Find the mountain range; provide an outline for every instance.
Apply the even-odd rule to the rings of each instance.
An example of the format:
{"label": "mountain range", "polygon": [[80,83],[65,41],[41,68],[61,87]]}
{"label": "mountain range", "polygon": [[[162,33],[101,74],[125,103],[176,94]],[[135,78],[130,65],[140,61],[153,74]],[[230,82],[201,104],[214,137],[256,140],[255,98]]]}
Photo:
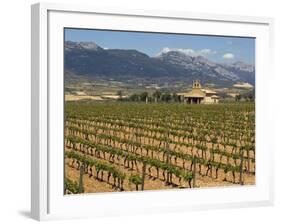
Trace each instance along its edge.
{"label": "mountain range", "polygon": [[135,81],[136,83],[140,81],[147,83],[162,83],[166,82],[170,83],[183,82],[191,83],[195,79],[200,79],[202,83],[210,83],[221,86],[229,86],[239,82],[247,82],[253,85],[255,84],[255,66],[240,61],[230,64],[224,64],[212,61],[203,56],[192,56],[178,50],[164,50],[154,57],[150,57],[142,52],[136,50],[116,49],[105,49],[92,42],[78,42],[66,41],[64,54],[65,56],[65,72],[73,74],[77,76],[94,78],[113,79],[117,81]]}

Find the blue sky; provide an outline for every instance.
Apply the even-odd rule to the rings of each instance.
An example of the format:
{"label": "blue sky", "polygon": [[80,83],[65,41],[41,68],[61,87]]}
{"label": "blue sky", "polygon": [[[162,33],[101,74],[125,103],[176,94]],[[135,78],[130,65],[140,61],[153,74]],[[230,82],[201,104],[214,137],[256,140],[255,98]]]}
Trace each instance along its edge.
{"label": "blue sky", "polygon": [[65,40],[78,41],[80,42],[85,41],[92,41],[104,48],[115,49],[135,49],[144,53],[150,56],[155,56],[164,49],[166,51],[177,49],[189,55],[202,55],[213,61],[225,63],[231,63],[237,61],[241,61],[252,64],[255,64],[255,39],[253,38],[230,37],[181,34],[169,34],[133,32],[93,30],[79,29],[65,29]]}

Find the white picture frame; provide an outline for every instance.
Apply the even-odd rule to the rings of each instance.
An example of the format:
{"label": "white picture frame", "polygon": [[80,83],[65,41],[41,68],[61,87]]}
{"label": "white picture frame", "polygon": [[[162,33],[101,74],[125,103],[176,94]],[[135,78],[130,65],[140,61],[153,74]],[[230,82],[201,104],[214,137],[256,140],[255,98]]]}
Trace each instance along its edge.
{"label": "white picture frame", "polygon": [[[103,9],[90,6],[39,3],[32,6],[32,129],[31,206],[31,214],[34,219],[43,220],[124,215],[128,214],[183,211],[198,209],[226,208],[271,205],[273,201],[273,148],[270,133],[271,115],[271,108],[267,107],[267,100],[273,76],[272,70],[273,28],[274,19],[268,18],[181,12],[115,9]],[[87,194],[74,196],[64,196],[63,191],[63,91],[63,27],[96,28],[119,30],[176,32],[216,35],[251,36],[256,37],[256,148],[257,152],[256,185],[252,186],[182,190],[112,193]],[[134,201],[139,201],[135,205]]]}

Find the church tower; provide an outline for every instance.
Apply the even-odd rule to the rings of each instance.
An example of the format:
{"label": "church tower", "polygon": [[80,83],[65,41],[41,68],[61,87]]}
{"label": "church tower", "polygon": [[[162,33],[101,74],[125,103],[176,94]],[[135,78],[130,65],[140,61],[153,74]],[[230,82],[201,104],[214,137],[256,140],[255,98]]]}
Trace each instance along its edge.
{"label": "church tower", "polygon": [[196,89],[201,89],[201,85],[199,80],[195,80],[194,82],[193,80],[193,87],[191,88]]}

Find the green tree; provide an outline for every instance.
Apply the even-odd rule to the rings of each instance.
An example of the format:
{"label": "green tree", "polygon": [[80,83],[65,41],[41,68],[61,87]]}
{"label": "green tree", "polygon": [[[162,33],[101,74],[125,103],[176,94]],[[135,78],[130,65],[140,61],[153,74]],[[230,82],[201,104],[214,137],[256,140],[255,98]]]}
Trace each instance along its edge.
{"label": "green tree", "polygon": [[176,102],[180,102],[180,96],[175,93],[173,93],[172,96],[173,101]]}
{"label": "green tree", "polygon": [[167,102],[171,101],[172,97],[169,93],[166,93],[162,94],[162,98],[161,96],[162,101]]}
{"label": "green tree", "polygon": [[142,92],[140,95],[140,100],[145,102],[146,101],[148,97],[148,93],[146,92]]}
{"label": "green tree", "polygon": [[158,90],[156,90],[153,94],[154,101],[157,102],[158,102],[161,97],[162,93]]}
{"label": "green tree", "polygon": [[123,94],[122,90],[118,90],[117,92],[117,96],[118,94],[120,101],[122,99],[123,95]]}
{"label": "green tree", "polygon": [[133,94],[129,97],[130,101],[136,101],[134,102],[139,101],[140,96],[139,95],[135,93],[136,94]]}
{"label": "green tree", "polygon": [[235,97],[235,101],[239,102],[241,99],[241,95],[239,94],[238,93]]}

